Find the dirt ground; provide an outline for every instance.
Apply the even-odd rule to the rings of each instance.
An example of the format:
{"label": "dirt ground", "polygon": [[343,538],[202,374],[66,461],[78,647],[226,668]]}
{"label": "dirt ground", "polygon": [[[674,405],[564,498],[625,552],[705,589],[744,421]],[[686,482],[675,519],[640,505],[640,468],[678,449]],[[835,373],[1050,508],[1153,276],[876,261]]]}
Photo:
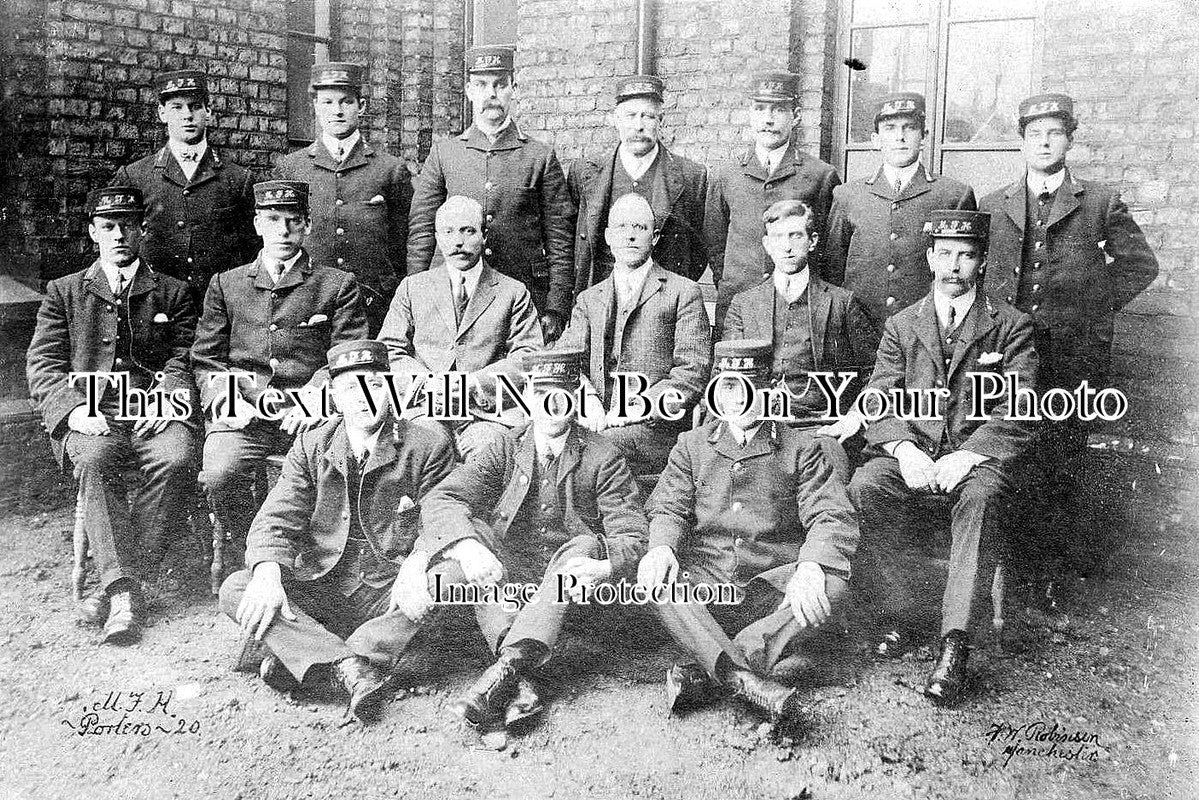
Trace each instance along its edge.
{"label": "dirt ground", "polygon": [[[64,512],[0,519],[0,670],[9,697],[0,710],[0,795],[6,798],[322,798],[326,797],[483,798],[1054,798],[1193,798],[1199,796],[1199,684],[1199,512],[1145,508],[1137,514],[1101,579],[1091,581],[1054,616],[1025,611],[1027,652],[1005,658],[993,649],[975,651],[973,686],[956,710],[935,709],[918,693],[930,665],[927,651],[893,662],[870,658],[859,613],[851,621],[847,660],[827,685],[803,687],[806,716],[797,730],[774,731],[730,700],[677,719],[665,717],[662,676],[676,654],[644,616],[606,613],[600,633],[572,635],[548,676],[555,698],[546,716],[496,750],[450,716],[447,706],[487,662],[483,643],[465,618],[451,618],[402,663],[405,687],[379,723],[366,728],[346,716],[337,697],[279,696],[255,678],[230,671],[239,639],[234,625],[219,615],[205,588],[169,590],[155,602],[143,643],[128,649],[97,646],[97,631],[76,625],[68,592],[70,517]],[[193,553],[176,553],[176,575],[204,586]],[[80,725],[93,707],[96,722],[125,731],[80,735]],[[1056,744],[1036,737],[1049,731],[1082,741]]]}

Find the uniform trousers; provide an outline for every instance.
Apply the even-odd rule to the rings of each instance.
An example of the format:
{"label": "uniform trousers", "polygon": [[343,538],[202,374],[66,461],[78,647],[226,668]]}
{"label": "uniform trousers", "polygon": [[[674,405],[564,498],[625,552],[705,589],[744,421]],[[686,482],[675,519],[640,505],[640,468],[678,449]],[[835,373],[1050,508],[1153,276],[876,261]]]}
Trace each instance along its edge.
{"label": "uniform trousers", "polygon": [[[202,467],[199,478],[208,495],[213,512],[228,536],[237,541],[244,540],[257,509],[252,499],[251,489],[255,470],[263,464],[268,456],[286,453],[295,438],[281,431],[278,423],[254,418],[244,429],[236,430],[216,426],[209,430],[204,441]],[[259,504],[265,498],[258,498]]]}
{"label": "uniform trousers", "polygon": [[687,429],[685,422],[679,423],[658,420],[654,421],[631,423],[622,427],[606,428],[602,434],[612,441],[618,448],[634,475],[656,475],[661,473],[667,465],[670,453],[677,441],[680,432]]}
{"label": "uniform trousers", "polygon": [[[82,497],[85,528],[102,586],[106,589],[118,580],[146,577],[165,552],[171,532],[183,518],[182,512],[194,487],[195,444],[192,430],[178,422],[170,422],[160,433],[147,437],[132,437],[132,424],[109,419],[109,435],[86,435],[70,430],[64,442],[65,453],[79,482]],[[135,490],[131,504],[128,500],[123,472],[134,466],[141,472],[141,483]]]}

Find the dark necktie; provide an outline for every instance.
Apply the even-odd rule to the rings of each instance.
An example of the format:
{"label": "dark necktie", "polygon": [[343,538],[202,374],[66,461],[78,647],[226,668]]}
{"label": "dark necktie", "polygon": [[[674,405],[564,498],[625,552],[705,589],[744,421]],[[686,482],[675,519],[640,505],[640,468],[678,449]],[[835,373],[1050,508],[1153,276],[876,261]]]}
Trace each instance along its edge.
{"label": "dark necktie", "polygon": [[465,278],[460,277],[454,284],[454,293],[455,311],[456,327],[460,327],[462,323],[469,300],[465,287]]}
{"label": "dark necktie", "polygon": [[949,308],[948,317],[947,333],[951,333],[954,331],[956,323],[956,307],[951,304]]}
{"label": "dark necktie", "polygon": [[199,153],[195,151],[186,151],[181,154],[181,160],[185,162],[198,163]]}
{"label": "dark necktie", "polygon": [[130,282],[123,270],[118,270],[117,275],[117,287],[114,295],[119,299],[124,295]]}
{"label": "dark necktie", "polygon": [[902,191],[903,183],[901,178],[897,178],[895,182],[894,189],[894,197],[898,199]]}

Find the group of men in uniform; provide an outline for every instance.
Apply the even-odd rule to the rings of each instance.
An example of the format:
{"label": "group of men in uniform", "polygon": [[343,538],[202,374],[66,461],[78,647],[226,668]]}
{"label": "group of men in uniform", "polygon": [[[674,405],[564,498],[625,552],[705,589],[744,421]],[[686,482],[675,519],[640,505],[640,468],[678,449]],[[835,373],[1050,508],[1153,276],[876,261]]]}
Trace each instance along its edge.
{"label": "group of men in uniform", "polygon": [[[939,660],[925,688],[934,701],[954,702],[964,682],[967,655],[1014,506],[1049,494],[1078,499],[1070,484],[1086,438],[1080,422],[1035,427],[995,401],[986,420],[971,417],[971,372],[1009,373],[1043,389],[1106,381],[1115,313],[1156,277],[1156,259],[1115,191],[1072,176],[1064,165],[1076,125],[1070,97],[1040,94],[1019,105],[1026,175],[977,204],[972,189],[921,164],[926,126],[923,96],[889,94],[876,107],[874,140],[883,161],[873,176],[848,183],[796,144],[797,76],[771,73],[754,79],[748,99],[754,145],[740,158],[710,173],[662,143],[665,84],[653,75],[619,79],[610,122],[620,141],[610,153],[564,172],[551,148],[527,136],[512,117],[513,49],[482,46],[466,53],[473,125],[434,146],[419,175],[362,137],[363,71],[357,64],[316,64],[309,89],[321,135],[258,183],[207,143],[210,102],[203,72],[170,72],[156,80],[168,144],[88,196],[89,233],[100,253],[89,268],[49,283],[28,358],[29,383],[61,462],[75,471],[101,587],[81,608],[112,643],[137,640],[144,612],[139,587],[159,561],[194,485],[195,463],[222,532],[246,541],[245,567],[221,587],[221,607],[268,650],[259,673],[277,689],[328,679],[343,687],[358,717],[378,716],[398,657],[449,594],[471,595],[479,627],[496,660],[454,706],[472,724],[509,725],[543,709],[538,671],[552,655],[569,607],[598,585],[732,587],[732,604],[653,603],[654,614],[691,659],[666,675],[671,710],[730,693],[777,720],[798,714],[795,680],[812,672],[811,642],[837,625],[856,568],[886,589],[884,562],[907,515],[930,504],[949,508],[952,540]],[[938,418],[913,421],[893,409],[870,422],[849,404],[866,387],[878,394],[941,390],[946,400]],[[436,373],[464,373],[467,414],[449,422],[426,418]],[[126,419],[125,389],[192,398],[194,413]],[[268,455],[286,453],[282,475],[258,510],[248,502],[254,472]],[[830,408],[811,373],[852,373]],[[709,320],[697,280],[710,267],[719,292],[715,320]],[[505,603],[487,591],[506,581],[535,587],[523,602]],[[90,396],[70,373],[119,373]],[[130,507],[122,478],[131,465],[143,473]],[[691,423],[714,375],[707,421]]]}

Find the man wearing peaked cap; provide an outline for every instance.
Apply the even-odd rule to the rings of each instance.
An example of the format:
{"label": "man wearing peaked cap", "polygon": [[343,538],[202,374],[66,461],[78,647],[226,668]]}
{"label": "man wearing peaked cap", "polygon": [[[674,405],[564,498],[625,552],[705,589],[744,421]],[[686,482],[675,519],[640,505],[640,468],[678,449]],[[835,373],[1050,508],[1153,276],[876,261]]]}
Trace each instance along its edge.
{"label": "man wearing peaked cap", "polygon": [[514,89],[512,47],[492,46],[468,49],[465,59],[467,70],[466,93],[473,106],[473,124],[457,136],[435,142],[414,185],[408,247],[409,272],[416,273],[437,265],[435,214],[448,197],[462,195],[478,201],[483,208],[484,259],[493,269],[524,284],[532,295],[547,342],[557,339],[569,314],[574,291],[573,239],[574,209],[566,185],[565,177],[552,148],[523,134],[511,114]]}
{"label": "man wearing peaked cap", "polygon": [[413,631],[407,618],[393,612],[402,607],[405,584],[396,577],[405,570],[419,532],[420,502],[451,470],[454,460],[453,442],[440,426],[422,420],[404,420],[393,410],[383,374],[389,370],[387,347],[379,341],[356,339],[329,348],[326,363],[338,416],[299,434],[288,453],[283,473],[255,518],[247,540],[245,569],[230,576],[221,587],[221,609],[270,651],[258,670],[267,684],[282,691],[305,681],[330,680],[348,693],[350,711],[365,721],[378,716],[386,697],[385,681]]}
{"label": "man wearing peaked cap", "polygon": [[616,258],[604,240],[610,208],[617,199],[632,192],[643,196],[652,206],[657,225],[653,254],[655,262],[665,269],[697,282],[708,265],[708,252],[703,233],[704,199],[708,187],[705,167],[670,151],[660,140],[665,115],[663,110],[664,82],[653,75],[635,75],[618,79],[615,88],[615,107],[607,116],[618,137],[618,145],[598,160],[581,159],[571,171],[570,187],[579,209],[575,229],[575,286],[577,293],[603,280],[611,271]]}
{"label": "man wearing peaked cap", "polygon": [[[208,288],[191,355],[206,425],[201,483],[205,486],[218,521],[234,543],[243,540],[253,514],[249,489],[254,470],[270,454],[286,452],[295,434],[319,422],[319,389],[328,379],[324,354],[333,345],[369,335],[358,285],[352,273],[313,262],[303,245],[310,228],[308,184],[295,181],[274,180],[256,183],[253,225],[263,242],[256,260],[215,276]],[[237,379],[231,392],[226,374],[235,371],[247,374]],[[305,401],[297,405],[288,392],[299,392]]]}
{"label": "man wearing peaked cap", "polygon": [[250,221],[253,179],[250,172],[225,157],[208,143],[207,130],[213,114],[205,73],[194,69],[156,74],[154,82],[158,97],[158,117],[167,130],[167,144],[159,151],[118,169],[112,183],[138,186],[147,202],[145,254],[159,271],[188,282],[198,307],[212,275],[231,268],[251,258],[256,248]]}
{"label": "man wearing peaked cap", "polygon": [[404,161],[371,144],[362,135],[361,122],[368,105],[363,93],[363,68],[356,63],[320,63],[312,66],[309,90],[319,132],[317,141],[280,159],[274,177],[305,182],[309,185],[312,229],[305,245],[315,263],[352,272],[358,280],[371,336],[377,335],[397,285],[405,275],[409,208],[412,194],[411,175]]}
{"label": "man wearing peaked cap", "polygon": [[926,133],[925,98],[916,92],[899,92],[882,96],[875,109],[875,131],[870,138],[880,154],[881,165],[871,176],[852,181],[834,189],[828,228],[826,278],[833,284],[847,288],[860,299],[875,326],[881,329],[886,319],[925,295],[929,287],[924,228],[932,209],[974,209],[977,201],[971,188],[956,180],[929,172],[920,160]]}
{"label": "man wearing peaked cap", "polygon": [[[1112,350],[1117,315],[1158,276],[1158,261],[1116,187],[1078,178],[1069,170],[1066,160],[1078,125],[1072,98],[1063,94],[1040,94],[1021,101],[1018,111],[1025,171],[1016,181],[984,197],[979,207],[991,213],[990,250],[986,290],[992,298],[1003,299],[1032,316],[1041,363],[1041,390],[1060,388],[1072,392],[1085,380],[1098,391],[1110,382]],[[1089,427],[1075,416],[1061,422],[1047,424],[1037,445],[1027,479],[1029,505],[1044,512],[1031,514],[1047,521],[1043,533],[1033,532],[1029,561],[1045,564],[1052,584],[1062,571],[1078,570],[1085,577],[1106,551],[1094,544],[1093,531],[1108,529],[1115,514],[1103,491],[1089,498],[1080,483]]]}
{"label": "man wearing peaked cap", "polygon": [[800,200],[813,210],[817,240],[810,262],[821,272],[826,224],[834,187],[842,182],[832,166],[803,151],[793,135],[798,115],[798,75],[771,71],[752,77],[747,94],[752,145],[739,157],[713,170],[704,213],[706,239],[714,278],[718,288],[716,324],[720,332],[727,307],[736,294],[757,284],[772,271],[772,264],[762,248],[762,215],[772,204],[784,200]]}
{"label": "man wearing peaked cap", "polygon": [[[192,382],[188,358],[198,314],[184,282],[156,272],[140,248],[144,233],[144,198],[139,188],[122,184],[96,190],[88,194],[89,235],[99,249],[98,259],[87,269],[49,282],[27,356],[27,376],[32,399],[41,413],[59,466],[72,469],[79,483],[87,542],[76,542],[76,548],[90,546],[99,575],[100,593],[84,601],[80,611],[86,622],[103,623],[105,642],[126,643],[138,639],[141,623],[140,580],[152,581],[167,546],[169,532],[180,529],[178,513],[194,489],[195,417],[121,419],[120,387],[103,385],[95,415],[90,412],[84,383],[70,384],[70,373],[123,373],[129,390],[173,392],[192,402]],[[121,476],[133,464],[144,475],[128,508]]]}
{"label": "man wearing peaked cap", "polygon": [[[819,445],[785,424],[763,419],[764,403],[761,394],[770,384],[773,355],[769,340],[720,341],[715,348],[717,382],[710,397],[720,417],[681,435],[647,505],[650,549],[638,567],[638,583],[649,589],[663,584],[680,583],[736,586],[735,605],[709,607],[696,602],[656,604],[654,610],[672,637],[694,661],[673,667],[667,674],[668,709],[672,712],[707,699],[723,688],[773,720],[794,719],[799,706],[797,691],[787,686],[840,646],[836,622],[847,594],[850,564],[858,539],[858,525],[844,486]],[[745,382],[758,391],[747,403]]]}
{"label": "man wearing peaked cap", "polygon": [[[911,629],[896,611],[906,604],[896,599],[898,586],[909,582],[909,576],[888,574],[895,552],[902,547],[904,523],[930,508],[950,511],[951,546],[948,579],[942,602],[940,657],[925,686],[925,694],[937,703],[953,704],[964,683],[971,638],[978,631],[1003,543],[1002,523],[1010,513],[1013,467],[1037,432],[1034,424],[1014,417],[1029,410],[1009,407],[1006,397],[985,401],[983,419],[974,418],[974,372],[1015,375],[1023,387],[1035,387],[1038,363],[1030,317],[1001,301],[988,298],[979,285],[987,256],[988,214],[957,209],[932,211],[926,259],[932,274],[932,289],[923,299],[888,318],[868,388],[889,397],[894,391],[940,391],[944,397],[938,412],[925,419],[906,419],[891,409],[866,429],[868,461],[856,471],[849,489],[861,516],[863,543],[859,564],[875,583],[887,644],[879,652],[897,656]],[[844,436],[860,429],[861,419],[851,412],[829,431]]]}
{"label": "man wearing peaked cap", "polygon": [[[522,361],[528,378],[524,396],[530,407],[531,424],[512,431],[473,460],[460,467],[431,493],[423,508],[423,533],[417,548],[449,582],[490,583],[500,581],[540,584],[536,601],[510,612],[495,604],[477,608],[477,617],[484,636],[497,659],[456,703],[453,710],[473,724],[504,725],[534,715],[543,708],[532,672],[549,660],[570,606],[558,595],[560,574],[573,601],[587,587],[631,578],[644,549],[646,522],[632,473],[614,444],[575,424],[583,353],[578,348],[527,354]],[[425,583],[414,575],[414,588],[422,589]],[[438,600],[425,596],[426,605]]]}

